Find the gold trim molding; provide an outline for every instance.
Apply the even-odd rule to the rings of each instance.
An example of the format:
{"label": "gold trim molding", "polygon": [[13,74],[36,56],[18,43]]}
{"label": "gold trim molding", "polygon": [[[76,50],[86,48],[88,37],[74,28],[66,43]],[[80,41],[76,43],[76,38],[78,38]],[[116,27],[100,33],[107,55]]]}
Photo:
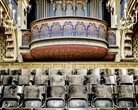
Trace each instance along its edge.
{"label": "gold trim molding", "polygon": [[102,68],[112,68],[117,69],[126,68],[133,69],[138,68],[138,62],[25,62],[21,63],[0,63],[0,69],[9,69],[7,68],[14,69],[87,69]]}

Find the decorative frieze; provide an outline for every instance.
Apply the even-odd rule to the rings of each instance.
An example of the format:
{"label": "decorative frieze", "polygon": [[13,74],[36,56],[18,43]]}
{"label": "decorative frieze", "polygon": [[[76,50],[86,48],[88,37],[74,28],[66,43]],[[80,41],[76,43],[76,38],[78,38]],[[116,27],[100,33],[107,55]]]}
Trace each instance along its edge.
{"label": "decorative frieze", "polygon": [[8,69],[8,68],[13,69],[17,68],[20,69],[18,68],[23,69],[35,69],[33,68],[38,69],[87,69],[102,68],[109,68],[120,69],[124,68],[133,69],[137,69],[138,65],[138,63],[136,62],[31,62],[33,63],[27,62],[29,63],[25,62],[27,63],[23,62],[25,63],[0,63],[0,68]]}
{"label": "decorative frieze", "polygon": [[60,17],[56,18],[46,19],[36,22],[34,22],[31,27],[32,39],[32,41],[37,39],[42,39],[52,37],[70,36],[72,36],[77,37],[75,36],[82,37],[87,37],[92,38],[101,39],[106,41],[107,37],[107,30],[106,23],[104,21],[96,19],[91,18],[79,17]]}

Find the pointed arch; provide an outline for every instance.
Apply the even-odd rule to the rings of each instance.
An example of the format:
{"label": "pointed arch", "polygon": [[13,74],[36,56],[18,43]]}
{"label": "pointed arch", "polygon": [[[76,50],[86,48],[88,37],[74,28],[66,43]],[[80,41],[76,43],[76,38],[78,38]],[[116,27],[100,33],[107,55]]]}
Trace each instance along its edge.
{"label": "pointed arch", "polygon": [[69,2],[66,6],[66,16],[73,16],[73,5],[70,3]]}

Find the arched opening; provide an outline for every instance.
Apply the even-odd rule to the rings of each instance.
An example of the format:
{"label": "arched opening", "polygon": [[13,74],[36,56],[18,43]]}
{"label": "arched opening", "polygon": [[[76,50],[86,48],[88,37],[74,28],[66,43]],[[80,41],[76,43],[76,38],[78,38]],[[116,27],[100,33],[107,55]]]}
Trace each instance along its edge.
{"label": "arched opening", "polygon": [[66,7],[67,7],[66,10],[66,16],[73,16],[73,7],[71,3],[68,3]]}
{"label": "arched opening", "polygon": [[84,12],[83,5],[80,3],[78,3],[76,7],[76,16],[84,16],[85,14],[85,10]]}
{"label": "arched opening", "polygon": [[56,16],[62,16],[63,12],[62,8],[62,4],[60,4],[58,3],[56,8],[55,15]]}

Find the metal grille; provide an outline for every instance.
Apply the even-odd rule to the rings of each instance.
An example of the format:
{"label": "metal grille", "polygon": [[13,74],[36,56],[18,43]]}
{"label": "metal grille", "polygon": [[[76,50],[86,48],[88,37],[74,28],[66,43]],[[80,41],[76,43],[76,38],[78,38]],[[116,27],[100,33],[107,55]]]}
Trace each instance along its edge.
{"label": "metal grille", "polygon": [[133,39],[133,53],[134,59],[138,61],[138,34],[134,36]]}
{"label": "metal grille", "polygon": [[4,59],[6,54],[6,39],[1,36],[0,37],[0,62],[3,62]]}

